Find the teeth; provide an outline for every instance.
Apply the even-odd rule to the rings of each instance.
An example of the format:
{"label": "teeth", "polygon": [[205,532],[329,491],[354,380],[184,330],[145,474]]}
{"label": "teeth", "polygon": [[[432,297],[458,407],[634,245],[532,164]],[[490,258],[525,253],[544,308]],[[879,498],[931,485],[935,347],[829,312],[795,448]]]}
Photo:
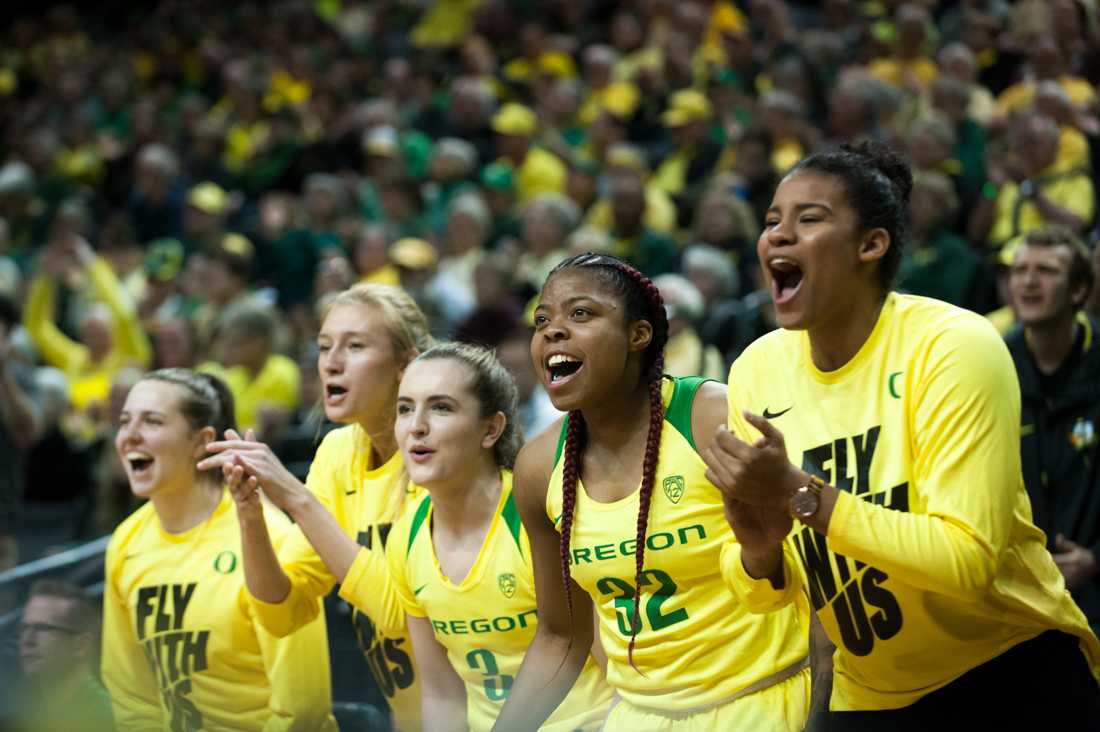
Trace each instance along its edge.
{"label": "teeth", "polygon": [[134,451],[130,451],[126,455],[127,460],[153,460],[152,456],[146,453]]}
{"label": "teeth", "polygon": [[769,265],[772,269],[783,272],[787,272],[799,269],[799,265],[793,261],[785,258],[776,258],[769,261]]}
{"label": "teeth", "polygon": [[554,354],[548,359],[547,364],[550,367],[565,363],[578,363],[579,360],[563,354]]}

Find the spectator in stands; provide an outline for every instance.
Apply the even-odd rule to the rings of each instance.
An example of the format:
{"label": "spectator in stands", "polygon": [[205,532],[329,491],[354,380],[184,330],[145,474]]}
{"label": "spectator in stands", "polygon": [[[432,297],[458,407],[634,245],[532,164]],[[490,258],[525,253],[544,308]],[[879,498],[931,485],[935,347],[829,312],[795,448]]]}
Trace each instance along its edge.
{"label": "spectator in stands", "polygon": [[497,347],[496,355],[515,380],[518,398],[518,414],[523,434],[526,440],[530,440],[552,424],[563,415],[553,405],[546,391],[540,383],[532,362],[530,347],[531,335],[529,327],[517,327],[512,330]]}
{"label": "spectator in stands", "polygon": [[[604,173],[608,182],[621,175],[641,177],[645,185],[645,205],[644,222],[646,226],[656,232],[666,235],[673,235],[677,225],[677,211],[673,199],[658,183],[651,173],[642,150],[635,146],[624,143],[616,143],[607,149],[604,159]],[[605,183],[602,187],[604,192],[591,207],[585,217],[585,225],[609,232],[613,226],[611,191],[612,186]]]}
{"label": "spectator in stands", "polygon": [[1059,128],[1053,120],[1043,114],[1030,113],[1022,115],[1013,126],[1010,136],[1010,150],[1005,159],[991,158],[987,164],[988,181],[982,196],[970,217],[969,230],[971,240],[986,242],[990,247],[998,248],[1014,237],[1049,224],[1064,226],[1080,236],[1093,221],[1095,204],[1093,183],[1087,171],[1082,169],[1062,169],[1057,165],[1059,150]]}
{"label": "spectator in stands", "polygon": [[928,11],[914,2],[899,6],[894,17],[894,53],[890,56],[877,59],[869,66],[869,73],[914,95],[918,95],[928,88],[935,79],[938,72],[935,62],[926,56],[928,35],[933,27]]}
{"label": "spectator in stands", "polygon": [[552,268],[566,256],[567,239],[579,223],[579,211],[571,200],[562,195],[546,194],[534,199],[522,209],[522,239],[523,249],[516,263],[516,272],[519,279],[536,290]]}
{"label": "spectator in stands", "polygon": [[[121,414],[115,445],[135,495],[149,500],[114,531],[106,552],[102,676],[111,695],[117,726],[123,730],[235,729],[259,732],[275,725],[328,732],[337,729],[331,711],[328,657],[324,620],[319,618],[284,638],[276,638],[261,627],[245,601],[240,532],[231,499],[220,477],[196,472],[196,462],[205,452],[205,445],[234,427],[232,394],[218,378],[179,368],[149,373],[130,391]],[[276,547],[295,533],[284,516],[273,511],[268,520]]]}
{"label": "spectator in stands", "polygon": [[622,174],[612,179],[612,209],[613,223],[611,233],[614,240],[614,254],[626,260],[650,277],[676,270],[679,254],[673,240],[650,229],[644,222],[646,208],[645,189],[641,175]]}
{"label": "spectator in stands", "polygon": [[1100,629],[1100,360],[1100,321],[1080,311],[1095,283],[1087,249],[1071,231],[1048,226],[1028,233],[1016,250],[1010,274],[1012,301],[1020,326],[1006,338],[1017,369],[1022,394],[1022,467],[1036,525],[1045,532],[1049,547],[1069,589],[1095,629]]}
{"label": "spectator in stands", "polygon": [[981,260],[966,240],[953,233],[950,225],[954,220],[959,205],[957,195],[950,179],[939,171],[922,171],[915,174],[909,205],[911,245],[905,249],[899,274],[899,287],[909,293],[937,298],[964,307],[974,304],[975,287],[978,283]]}
{"label": "spectator in stands", "polygon": [[187,204],[184,211],[182,226],[182,240],[188,253],[199,252],[211,253],[217,249],[225,232],[225,221],[230,209],[230,198],[228,193],[216,183],[209,181],[204,181],[191,188],[187,196]]}
{"label": "spectator in stands", "polygon": [[18,729],[28,732],[68,732],[79,729],[109,732],[115,729],[110,698],[96,675],[100,636],[100,618],[98,610],[81,587],[51,580],[40,580],[32,587],[22,614],[19,639],[19,653],[28,693],[23,700],[23,712]]}
{"label": "spectator in stands", "polygon": [[523,204],[544,193],[555,193],[564,194],[567,172],[565,165],[556,155],[532,144],[539,124],[533,110],[516,103],[507,103],[492,118],[492,128],[497,134],[497,151],[500,159],[511,165],[515,172],[516,195],[518,203]]}
{"label": "spectator in stands", "polygon": [[724,380],[726,365],[718,349],[702,341],[696,329],[705,314],[702,295],[687,278],[679,274],[667,273],[654,278],[654,283],[658,288],[664,301],[669,325],[668,341],[665,350],[665,373],[674,376],[703,376],[720,382]]}
{"label": "spectator in stands", "polygon": [[174,151],[162,143],[152,143],[143,147],[137,157],[134,173],[134,189],[128,205],[129,213],[132,220],[140,243],[146,243],[158,238],[179,238],[183,232],[184,191],[179,179],[179,163]]}
{"label": "spectator in stands", "polygon": [[291,359],[275,351],[279,323],[270,310],[250,307],[238,309],[225,319],[218,334],[216,350],[219,354],[219,363],[206,363],[199,370],[219,375],[226,383],[232,392],[236,409],[235,420],[242,430],[254,430],[266,439],[275,439],[299,403],[300,377],[296,363]]}
{"label": "spectator in stands", "polygon": [[[39,260],[39,270],[31,285],[24,314],[24,324],[43,360],[64,372],[70,381],[72,405],[79,411],[106,401],[112,374],[125,365],[147,366],[151,358],[150,344],[138,320],[134,304],[128,300],[114,274],[104,260],[96,256],[87,242],[71,231],[58,230]],[[79,325],[80,341],[73,341],[53,322],[58,281],[78,274],[88,277],[95,292],[97,304],[81,316]]]}
{"label": "spectator in stands", "polygon": [[669,104],[661,119],[673,140],[673,147],[661,162],[654,174],[655,184],[673,197],[677,205],[679,222],[691,222],[695,205],[721,154],[721,146],[708,137],[708,125],[713,113],[711,104],[705,94],[693,89],[685,89],[676,92],[670,97]]}
{"label": "spectator in stands", "polygon": [[11,334],[21,321],[17,306],[7,295],[0,294],[0,572],[13,567],[18,561],[19,552],[15,532],[18,506],[24,494],[24,474],[26,457],[30,449],[43,433],[43,420],[37,400],[37,388],[33,368],[19,359],[13,349]]}
{"label": "spectator in stands", "polygon": [[473,189],[452,198],[447,208],[445,235],[442,257],[439,264],[439,274],[453,278],[456,284],[468,293],[474,289],[474,270],[486,254],[485,244],[490,233],[491,214],[482,196]]}

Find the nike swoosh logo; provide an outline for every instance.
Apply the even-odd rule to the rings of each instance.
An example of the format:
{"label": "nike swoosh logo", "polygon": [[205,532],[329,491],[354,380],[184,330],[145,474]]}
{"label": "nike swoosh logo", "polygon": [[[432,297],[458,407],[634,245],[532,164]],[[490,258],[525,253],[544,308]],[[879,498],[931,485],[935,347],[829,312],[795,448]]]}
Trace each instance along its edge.
{"label": "nike swoosh logo", "polygon": [[414,590],[414,595],[419,595],[419,594],[422,590],[426,588],[428,583],[425,583],[425,584],[418,588]]}
{"label": "nike swoosh logo", "polygon": [[562,518],[562,514],[558,514],[560,515],[554,520],[554,525],[556,526],[560,523]]}
{"label": "nike swoosh logo", "polygon": [[766,419],[773,419],[781,416],[792,409],[793,405],[785,409],[777,412],[771,412],[766,406],[763,412],[763,417]]}

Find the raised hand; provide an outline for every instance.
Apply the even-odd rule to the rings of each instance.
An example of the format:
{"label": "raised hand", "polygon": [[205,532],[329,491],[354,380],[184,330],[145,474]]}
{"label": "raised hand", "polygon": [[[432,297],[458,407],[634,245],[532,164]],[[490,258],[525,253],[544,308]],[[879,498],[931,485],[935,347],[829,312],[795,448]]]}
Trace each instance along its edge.
{"label": "raised hand", "polygon": [[722,493],[725,501],[733,500],[750,505],[769,508],[786,512],[787,501],[792,492],[806,482],[805,475],[791,464],[788,458],[782,433],[763,417],[744,411],[744,418],[763,435],[751,445],[741,440],[722,426],[709,446],[701,454],[708,467],[706,476]]}
{"label": "raised hand", "polygon": [[225,484],[229,490],[236,504],[239,519],[244,520],[262,518],[262,503],[257,480],[255,476],[247,476],[243,466],[235,464],[224,464],[222,468]]}
{"label": "raised hand", "polygon": [[243,438],[234,430],[226,430],[225,440],[208,443],[207,450],[214,454],[198,463],[198,469],[203,470],[219,469],[224,471],[225,466],[239,466],[249,476],[254,477],[266,496],[277,506],[288,513],[292,513],[295,500],[304,496],[307,490],[282,464],[267,444],[257,441],[252,430],[248,430]]}

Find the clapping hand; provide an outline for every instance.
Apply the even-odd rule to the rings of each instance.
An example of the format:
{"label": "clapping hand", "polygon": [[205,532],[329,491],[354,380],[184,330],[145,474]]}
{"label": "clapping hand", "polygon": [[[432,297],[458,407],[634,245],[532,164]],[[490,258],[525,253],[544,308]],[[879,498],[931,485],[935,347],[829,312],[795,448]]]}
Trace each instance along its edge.
{"label": "clapping hand", "polygon": [[705,477],[722,491],[724,497],[746,504],[785,511],[789,494],[806,482],[804,474],[791,464],[787,456],[783,435],[766,418],[744,411],[744,418],[761,433],[761,437],[750,445],[728,431],[724,426],[720,427],[712,443],[703,451],[702,456],[708,467]]}
{"label": "clapping hand", "polygon": [[248,518],[262,518],[262,503],[258,489],[258,482],[255,476],[246,476],[244,467],[238,464],[224,463],[222,469],[225,483],[231,494],[237,506],[238,516],[243,519]]}
{"label": "clapping hand", "polygon": [[[249,428],[243,438],[233,430],[226,430],[225,440],[207,443],[207,450],[215,454],[199,462],[197,467],[201,470],[220,469],[227,478],[226,467],[240,468],[247,475],[263,488],[265,495],[279,508],[289,513],[294,499],[300,497],[305,490],[304,486],[285,468],[267,444],[256,440],[254,432]],[[244,489],[247,490],[248,481],[243,481]]]}

